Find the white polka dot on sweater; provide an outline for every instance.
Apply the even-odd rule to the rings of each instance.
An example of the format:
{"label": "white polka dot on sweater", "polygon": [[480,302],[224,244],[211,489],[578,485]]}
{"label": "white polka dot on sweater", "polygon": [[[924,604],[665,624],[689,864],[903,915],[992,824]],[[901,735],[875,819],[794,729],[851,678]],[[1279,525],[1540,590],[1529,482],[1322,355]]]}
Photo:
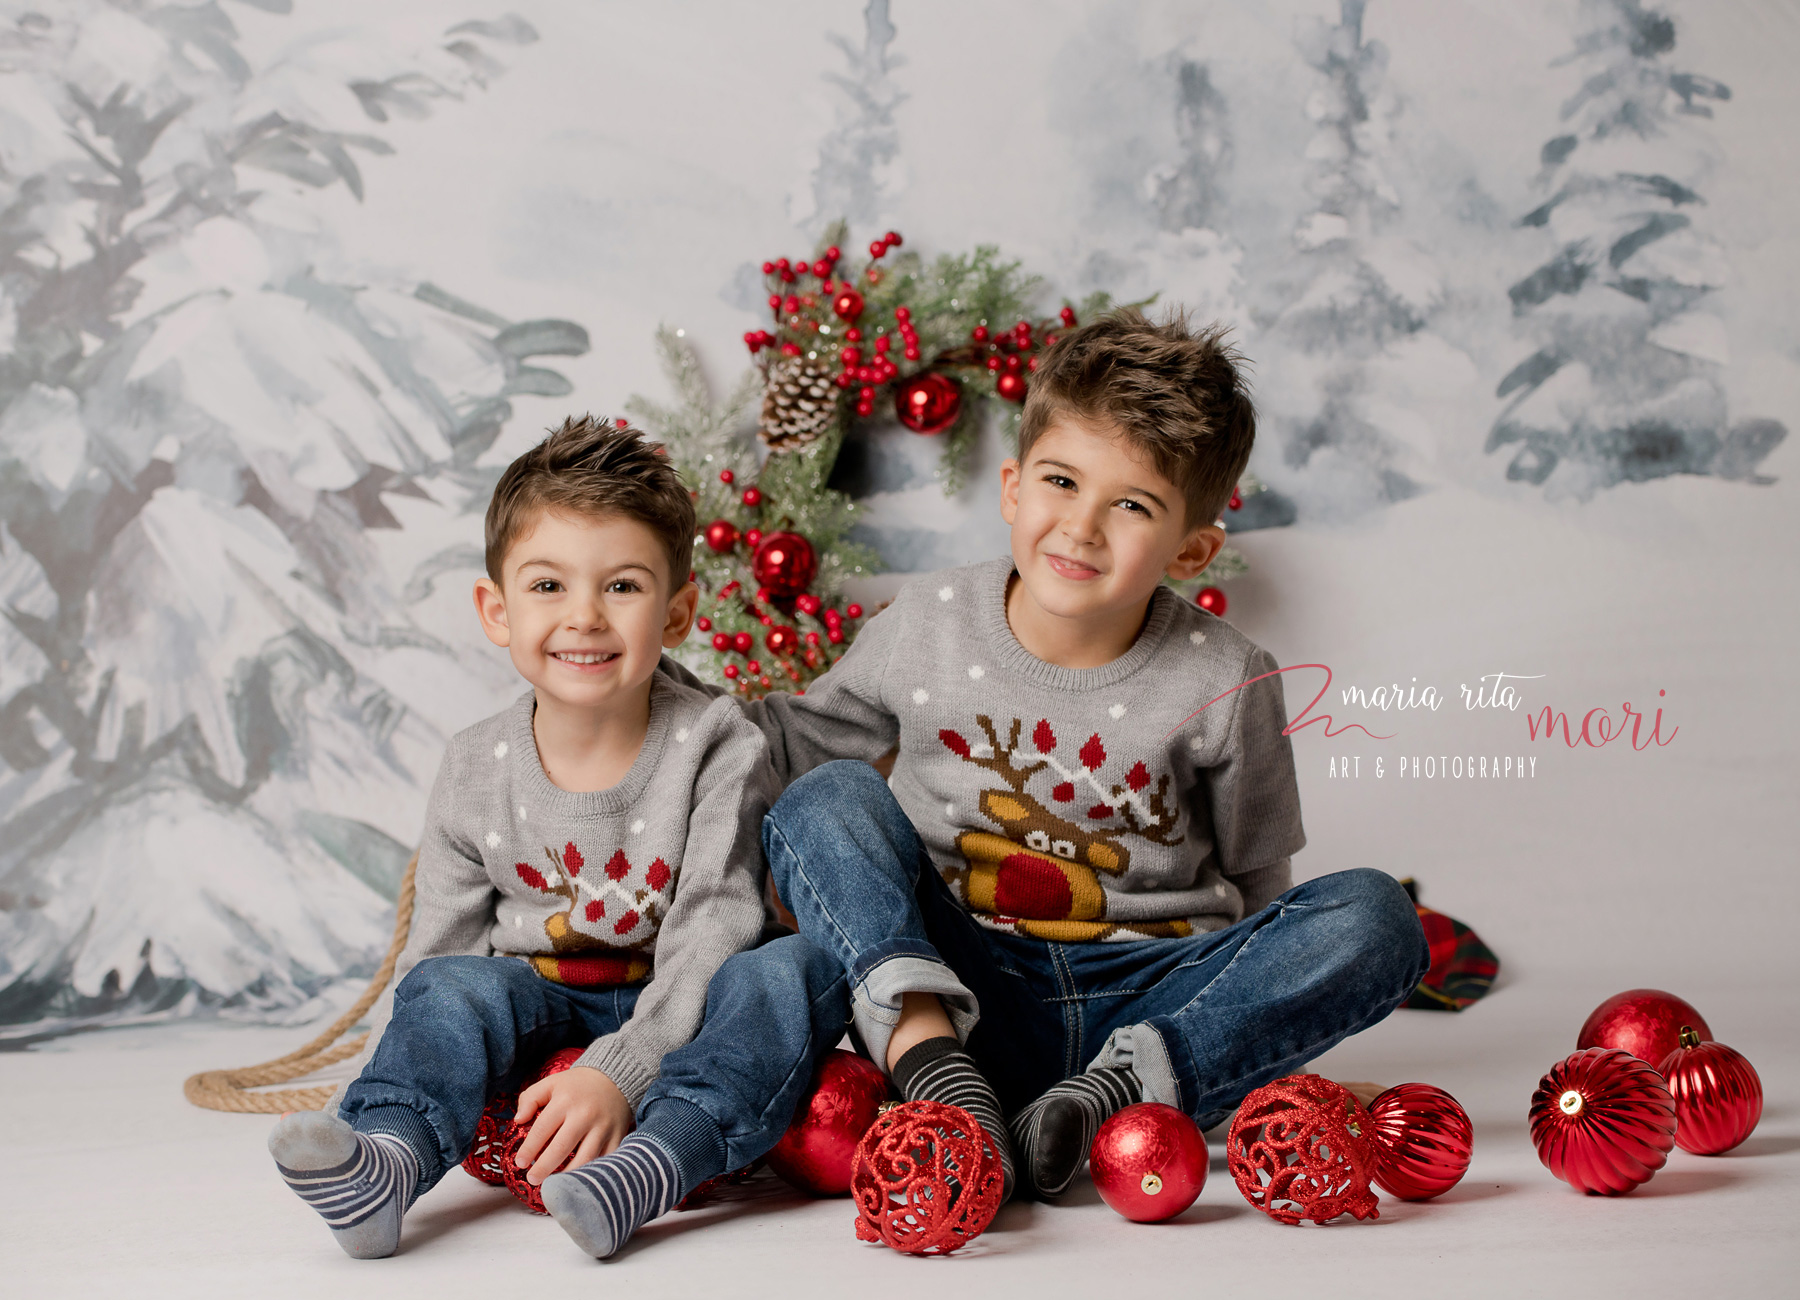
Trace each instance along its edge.
{"label": "white polka dot on sweater", "polygon": [[516,914],[514,918],[514,928],[523,928],[523,920],[522,916]]}
{"label": "white polka dot on sweater", "polygon": [[485,838],[485,842],[489,848],[498,848],[501,842],[501,837],[498,832],[490,831]]}
{"label": "white polka dot on sweater", "polygon": [[1121,703],[1115,703],[1109,707],[1108,712],[1111,717],[1115,720],[1122,718],[1127,713],[1127,707]]}
{"label": "white polka dot on sweater", "polygon": [[1203,632],[1197,631],[1189,633],[1189,639],[1192,644],[1197,646],[1205,642],[1206,636]]}
{"label": "white polka dot on sweater", "polygon": [[971,665],[968,670],[968,674],[971,679],[981,679],[985,674],[985,669],[980,665]]}
{"label": "white polka dot on sweater", "polygon": [[527,810],[522,804],[516,810],[518,819],[523,820],[527,818]]}
{"label": "white polka dot on sweater", "polygon": [[939,589],[937,594],[940,601],[950,601],[954,596],[955,592],[953,587],[946,586]]}
{"label": "white polka dot on sweater", "polygon": [[645,823],[641,818],[631,823],[630,830],[632,834],[640,834],[645,827]]}
{"label": "white polka dot on sweater", "polygon": [[509,751],[509,747],[507,742],[501,741],[494,747],[493,754],[496,759],[503,759]]}
{"label": "white polka dot on sweater", "polygon": [[929,700],[929,693],[923,688],[917,688],[912,694],[913,703],[922,705]]}
{"label": "white polka dot on sweater", "polygon": [[689,732],[687,728],[680,728],[675,733],[675,738],[678,743],[684,743],[689,736]]}
{"label": "white polka dot on sweater", "polygon": [[954,819],[956,809],[954,803],[946,803],[945,808],[945,815],[947,819]]}

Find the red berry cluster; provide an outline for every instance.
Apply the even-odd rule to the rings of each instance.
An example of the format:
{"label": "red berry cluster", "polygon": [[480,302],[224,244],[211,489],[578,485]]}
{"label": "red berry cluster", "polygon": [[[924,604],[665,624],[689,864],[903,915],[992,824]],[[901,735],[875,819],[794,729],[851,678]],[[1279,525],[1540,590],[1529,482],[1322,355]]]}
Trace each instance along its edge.
{"label": "red berry cluster", "polygon": [[[1056,341],[1055,325],[1047,320],[1034,327],[1030,321],[1021,319],[1010,330],[990,331],[986,324],[973,327],[970,337],[974,350],[988,370],[995,374],[996,391],[1004,400],[1022,403],[1027,393],[1025,374],[1038,369],[1038,352]],[[1073,308],[1065,305],[1058,314],[1062,327],[1073,328],[1077,322]]]}

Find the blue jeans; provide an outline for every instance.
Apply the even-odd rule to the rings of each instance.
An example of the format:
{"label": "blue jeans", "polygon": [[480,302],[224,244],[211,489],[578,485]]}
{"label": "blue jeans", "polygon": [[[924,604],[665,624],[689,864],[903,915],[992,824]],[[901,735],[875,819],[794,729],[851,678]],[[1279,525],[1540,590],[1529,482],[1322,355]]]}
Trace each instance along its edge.
{"label": "blue jeans", "polygon": [[[347,1091],[339,1113],[357,1129],[396,1132],[420,1156],[422,1194],[468,1154],[482,1112],[493,1096],[520,1088],[549,1054],[563,1047],[582,1047],[620,1028],[633,1012],[641,988],[580,989],[548,982],[516,958],[457,956],[422,960],[396,988],[393,1017],[368,1065]],[[778,1141],[807,1090],[818,1059],[841,1039],[848,1018],[845,975],[837,962],[798,936],[785,936],[726,960],[709,985],[704,1023],[692,1042],[664,1056],[659,1075],[637,1107],[638,1129],[661,1140],[681,1166],[684,1193],[708,1178],[749,1165]]]}
{"label": "blue jeans", "polygon": [[954,899],[879,773],[861,762],[832,762],[794,781],[764,820],[763,845],[778,890],[807,938],[836,957],[849,975],[855,1030],[873,1056],[883,1064],[903,992],[935,992],[1009,1115],[1070,1075],[1098,1066],[1130,1068],[1148,1100],[1177,1106],[1205,1127],[1221,1122],[1253,1088],[1298,1070],[1337,1042],[1381,1020],[1410,994],[1430,965],[1428,947],[1411,901],[1394,878],[1370,869],[1344,871],[1300,884],[1252,916],[1216,932],[1128,943],[1051,943],[981,927]]}

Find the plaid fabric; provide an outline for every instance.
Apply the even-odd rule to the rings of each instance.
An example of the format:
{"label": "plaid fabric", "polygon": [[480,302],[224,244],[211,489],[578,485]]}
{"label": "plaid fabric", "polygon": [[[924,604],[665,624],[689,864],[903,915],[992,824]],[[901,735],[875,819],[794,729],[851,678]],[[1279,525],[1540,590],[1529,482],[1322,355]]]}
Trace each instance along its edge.
{"label": "plaid fabric", "polygon": [[1500,967],[1497,957],[1472,929],[1457,920],[1419,904],[1417,881],[1407,877],[1400,882],[1412,898],[1429,944],[1431,963],[1429,970],[1404,1005],[1411,1008],[1459,1011],[1487,994]]}

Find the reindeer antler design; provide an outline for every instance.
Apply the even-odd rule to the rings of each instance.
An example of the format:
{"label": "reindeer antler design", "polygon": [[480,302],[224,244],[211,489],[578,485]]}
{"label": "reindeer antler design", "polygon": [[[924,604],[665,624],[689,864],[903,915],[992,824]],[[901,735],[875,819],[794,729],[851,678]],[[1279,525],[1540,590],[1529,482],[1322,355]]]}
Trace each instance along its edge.
{"label": "reindeer antler design", "polygon": [[1141,821],[1133,808],[1133,800],[1124,797],[1128,785],[1135,793],[1148,783],[1147,773],[1140,761],[1127,775],[1126,784],[1111,787],[1118,811],[1124,819],[1128,830],[1154,843],[1171,846],[1181,844],[1186,837],[1172,834],[1180,818],[1179,809],[1170,809],[1166,799],[1170,778],[1167,773],[1160,776],[1148,800],[1151,818],[1148,822]]}
{"label": "reindeer antler design", "polygon": [[991,717],[978,714],[976,720],[986,736],[993,756],[989,758],[977,757],[965,738],[954,730],[942,729],[939,733],[940,740],[964,761],[995,773],[1016,793],[1022,793],[1028,778],[1047,764],[1043,759],[1022,767],[1014,767],[1010,759],[1017,748],[1022,721],[1016,717],[1012,720],[1007,741],[1001,745]]}

